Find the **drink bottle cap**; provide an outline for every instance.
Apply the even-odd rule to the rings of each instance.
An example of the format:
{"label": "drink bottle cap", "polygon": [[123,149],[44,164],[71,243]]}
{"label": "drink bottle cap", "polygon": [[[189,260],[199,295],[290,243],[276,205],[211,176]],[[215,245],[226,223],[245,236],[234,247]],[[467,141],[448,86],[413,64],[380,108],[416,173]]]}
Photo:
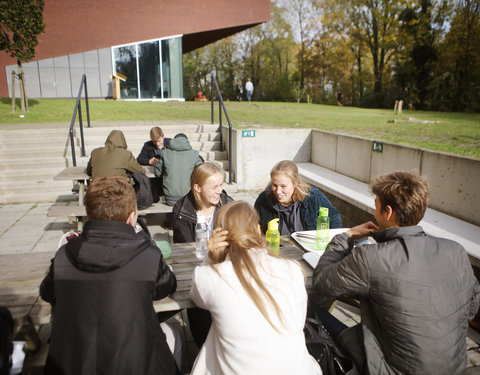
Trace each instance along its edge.
{"label": "drink bottle cap", "polygon": [[270,230],[277,231],[278,229],[279,224],[278,223],[279,219],[277,218],[275,218],[268,222],[268,230]]}
{"label": "drink bottle cap", "polygon": [[321,207],[320,206],[319,211],[320,216],[328,216],[329,214],[329,209],[325,207]]}

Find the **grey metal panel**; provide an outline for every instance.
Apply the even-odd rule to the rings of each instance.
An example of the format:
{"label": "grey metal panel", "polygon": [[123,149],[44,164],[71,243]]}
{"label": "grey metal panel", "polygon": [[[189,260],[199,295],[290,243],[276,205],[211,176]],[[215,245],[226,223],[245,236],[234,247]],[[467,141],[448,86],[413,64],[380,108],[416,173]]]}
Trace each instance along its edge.
{"label": "grey metal panel", "polygon": [[[41,94],[39,78],[39,73],[37,60],[32,62],[22,63],[22,69],[24,73],[25,77],[26,94],[28,98],[41,98]],[[19,94],[16,95],[19,97]],[[16,92],[19,93],[19,91]]]}
{"label": "grey metal panel", "polygon": [[110,48],[107,48],[98,50],[99,68],[100,81],[101,97],[113,97],[112,90],[112,53]]}
{"label": "grey metal panel", "polygon": [[84,52],[85,72],[87,79],[88,93],[89,97],[101,97],[100,82],[98,60],[98,55],[97,50],[88,51]]}
{"label": "grey metal panel", "polygon": [[70,77],[69,60],[67,56],[54,57],[55,80],[56,92],[58,98],[70,98],[73,96],[72,93],[70,81]]}
{"label": "grey metal panel", "polygon": [[84,67],[84,53],[78,53],[76,54],[72,54],[68,55],[70,66],[70,72],[72,91],[73,97],[77,96],[81,81],[82,76],[85,70]]}
{"label": "grey metal panel", "polygon": [[[17,69],[17,65],[10,65],[5,67],[6,75],[8,90],[9,97],[13,96],[12,95],[11,74],[12,71],[16,71]],[[18,79],[15,79],[15,94],[17,98],[19,95],[19,84]]]}
{"label": "grey metal panel", "polygon": [[[39,84],[38,69],[38,65],[36,61],[32,62],[24,63],[22,65],[22,69],[24,73],[25,79],[26,92],[28,98],[41,98],[41,93]],[[10,65],[5,67],[9,97],[13,96],[12,95],[11,84],[11,71],[19,72],[18,71],[17,65]],[[15,78],[15,97],[20,99],[20,91],[19,80]]]}
{"label": "grey metal panel", "polygon": [[41,92],[43,98],[56,98],[55,80],[55,76],[53,60],[52,58],[48,59],[39,60],[38,63],[40,80]]}

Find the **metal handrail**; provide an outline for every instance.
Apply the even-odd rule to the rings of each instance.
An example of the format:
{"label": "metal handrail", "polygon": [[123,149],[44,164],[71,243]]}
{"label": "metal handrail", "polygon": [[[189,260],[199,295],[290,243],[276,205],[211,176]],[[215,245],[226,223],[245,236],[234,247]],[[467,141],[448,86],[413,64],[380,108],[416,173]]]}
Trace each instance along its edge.
{"label": "metal handrail", "polygon": [[214,93],[214,87],[217,93],[219,104],[219,128],[220,136],[221,152],[224,148],[223,145],[222,122],[222,108],[229,125],[228,155],[229,175],[229,184],[233,183],[232,182],[232,125],[230,120],[216,79],[215,75],[215,71],[212,71],[211,76],[211,123],[214,124],[214,102],[215,98]]}
{"label": "metal handrail", "polygon": [[86,157],[83,129],[82,115],[81,104],[81,98],[82,90],[84,87],[85,95],[85,100],[87,117],[88,127],[90,127],[90,120],[88,100],[88,95],[86,75],[83,73],[74,111],[71,122],[69,131],[70,141],[72,156],[72,162],[73,166],[76,166],[76,160],[74,140],[73,133],[73,129],[75,122],[76,117],[78,112],[79,117],[79,121],[81,140],[81,145],[82,157]]}

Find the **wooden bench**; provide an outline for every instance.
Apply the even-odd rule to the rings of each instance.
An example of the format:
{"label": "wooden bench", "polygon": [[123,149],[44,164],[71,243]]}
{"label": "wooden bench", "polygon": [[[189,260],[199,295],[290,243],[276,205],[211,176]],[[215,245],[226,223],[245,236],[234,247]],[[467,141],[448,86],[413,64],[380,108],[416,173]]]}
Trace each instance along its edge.
{"label": "wooden bench", "polygon": [[[369,188],[369,185],[312,163],[297,163],[298,171],[308,182],[324,191],[333,195],[363,210],[373,214],[375,210],[374,197]],[[461,244],[466,250],[469,255],[471,263],[480,268],[480,228],[474,225],[432,209],[428,208],[425,215],[419,225],[422,226],[426,233],[439,237],[451,239]]]}
{"label": "wooden bench", "polygon": [[[85,206],[74,205],[68,206],[53,205],[49,209],[47,213],[47,217],[67,217],[70,223],[77,222],[78,230],[82,230],[84,219],[86,216],[86,210]],[[159,202],[152,205],[152,206],[146,209],[138,211],[139,215],[153,214],[168,213],[172,213],[172,206],[169,206],[164,203]]]}

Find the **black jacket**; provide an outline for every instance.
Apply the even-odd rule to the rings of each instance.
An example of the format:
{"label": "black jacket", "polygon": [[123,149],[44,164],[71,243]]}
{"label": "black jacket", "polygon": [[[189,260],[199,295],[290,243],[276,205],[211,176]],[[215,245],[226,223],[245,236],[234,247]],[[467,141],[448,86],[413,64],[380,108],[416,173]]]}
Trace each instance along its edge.
{"label": "black jacket", "polygon": [[446,239],[429,236],[418,226],[390,228],[372,234],[377,243],[354,247],[354,241],[345,233],[335,236],[327,247],[314,272],[312,281],[315,288],[326,294],[333,296],[346,295],[360,297],[361,328],[356,326],[342,331],[339,338],[347,352],[354,354],[363,345],[366,357],[367,374],[464,374],[466,364],[466,340],[468,320],[474,318],[479,306],[480,286],[474,275],[466,252],[460,244]]}
{"label": "black jacket", "polygon": [[[192,191],[190,189],[189,193],[176,202],[173,208],[173,239],[174,243],[182,243],[195,241],[195,228],[197,220],[195,201]],[[234,200],[223,190],[220,196],[220,202],[215,208],[215,212],[221,207],[227,203]]]}
{"label": "black jacket", "polygon": [[157,148],[155,144],[151,140],[144,143],[144,144],[140,153],[137,158],[138,163],[142,165],[148,166],[149,164],[149,160],[156,156],[158,157],[165,148],[166,144],[172,139],[170,138],[164,138],[164,145],[159,151]]}
{"label": "black jacket", "polygon": [[163,298],[176,291],[176,278],[164,261],[160,251],[152,240],[142,230],[138,233],[128,224],[112,221],[94,221],[86,223],[83,233],[60,248],[52,261],[49,272],[40,287],[41,297],[53,305],[53,321],[50,347],[45,370],[49,374],[176,374],[176,366],[153,308],[153,301]]}

